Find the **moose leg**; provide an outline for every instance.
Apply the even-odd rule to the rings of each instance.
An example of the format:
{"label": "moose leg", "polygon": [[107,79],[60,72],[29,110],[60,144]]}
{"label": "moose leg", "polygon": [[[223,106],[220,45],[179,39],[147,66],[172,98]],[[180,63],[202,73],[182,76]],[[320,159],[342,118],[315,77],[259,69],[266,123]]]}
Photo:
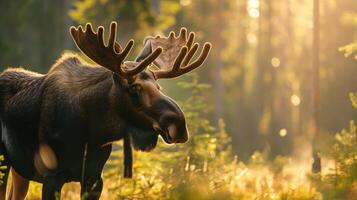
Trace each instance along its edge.
{"label": "moose leg", "polygon": [[89,200],[95,200],[99,199],[102,191],[103,185],[103,181],[101,177],[104,165],[110,155],[112,147],[113,146],[109,144],[104,146],[95,146],[89,144],[88,149],[87,160],[83,160],[84,167],[84,171],[83,176],[81,182],[81,195],[82,199]]}
{"label": "moose leg", "polygon": [[12,182],[8,198],[10,200],[24,200],[27,194],[29,185],[29,181],[20,175],[12,168],[11,170],[12,178]]}
{"label": "moose leg", "polygon": [[83,175],[81,183],[81,193],[82,199],[89,200],[95,200],[99,199],[102,191],[103,185],[103,181],[101,177],[101,176],[105,162],[106,162],[110,155],[112,147],[112,145],[98,146],[93,146],[89,145],[87,159],[87,163],[88,164],[84,165],[85,169],[84,168],[85,172]]}
{"label": "moose leg", "polygon": [[59,177],[50,175],[46,177],[42,188],[42,199],[45,200],[55,200],[60,199],[61,191],[61,189],[64,183]]}
{"label": "moose leg", "polygon": [[88,179],[83,182],[85,183],[81,183],[81,199],[90,200],[98,200],[100,197],[102,191],[103,185],[103,181],[101,177],[99,175],[99,178],[95,179]]}
{"label": "moose leg", "polygon": [[47,174],[48,172],[57,168],[57,158],[54,151],[53,150],[46,142],[45,138],[47,134],[53,132],[52,129],[52,122],[56,121],[55,120],[55,115],[53,114],[57,112],[55,110],[56,106],[56,105],[55,101],[51,101],[54,97],[50,95],[45,95],[43,101],[44,102],[41,108],[41,114],[38,139],[39,144],[37,152],[35,154],[35,166],[37,171],[42,175]]}

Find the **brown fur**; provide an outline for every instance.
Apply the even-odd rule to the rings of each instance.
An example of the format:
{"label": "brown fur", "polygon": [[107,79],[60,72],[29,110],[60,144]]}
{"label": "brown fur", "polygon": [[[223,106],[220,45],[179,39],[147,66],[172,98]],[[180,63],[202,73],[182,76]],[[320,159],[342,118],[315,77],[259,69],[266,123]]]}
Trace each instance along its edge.
{"label": "brown fur", "polygon": [[[139,150],[150,151],[156,146],[158,134],[162,135],[166,142],[174,142],[186,141],[187,133],[184,117],[182,112],[175,102],[161,93],[160,87],[154,78],[152,72],[144,71],[132,77],[132,83],[105,68],[89,64],[83,61],[77,56],[70,54],[64,54],[51,68],[47,74],[38,74],[19,68],[9,68],[0,75],[0,117],[5,129],[2,133],[6,158],[14,169],[16,179],[11,191],[12,197],[26,193],[26,180],[34,180],[44,184],[43,198],[48,198],[67,181],[80,181],[84,144],[89,143],[87,171],[88,181],[82,184],[83,191],[91,190],[90,184],[99,180],[104,163],[108,159],[111,147],[110,143],[123,138],[126,133],[130,133],[131,140],[134,147]],[[170,141],[165,130],[172,123],[177,124],[181,133],[177,137]],[[97,197],[102,187],[100,183],[92,196]],[[154,122],[161,125],[155,127],[163,130],[153,129]],[[51,152],[44,155],[38,154],[38,152]],[[45,150],[38,150],[42,143]],[[126,169],[126,174],[132,174]]]}

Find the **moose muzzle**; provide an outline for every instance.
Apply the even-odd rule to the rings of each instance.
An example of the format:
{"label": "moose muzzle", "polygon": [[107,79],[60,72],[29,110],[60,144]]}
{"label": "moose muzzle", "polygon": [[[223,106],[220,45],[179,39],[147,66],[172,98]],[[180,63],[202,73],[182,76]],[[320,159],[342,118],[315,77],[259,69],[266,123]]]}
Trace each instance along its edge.
{"label": "moose muzzle", "polygon": [[188,139],[188,132],[184,115],[177,105],[175,105],[175,107],[177,106],[176,112],[169,111],[161,115],[158,121],[159,122],[154,122],[153,127],[153,128],[156,132],[160,134],[164,141],[169,144],[176,143],[185,143]]}

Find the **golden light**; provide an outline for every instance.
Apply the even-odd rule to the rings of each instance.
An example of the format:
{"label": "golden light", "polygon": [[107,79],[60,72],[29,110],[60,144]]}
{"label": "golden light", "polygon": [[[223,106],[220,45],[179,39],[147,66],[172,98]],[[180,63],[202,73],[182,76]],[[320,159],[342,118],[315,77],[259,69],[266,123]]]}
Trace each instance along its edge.
{"label": "golden light", "polygon": [[271,62],[272,66],[276,68],[280,66],[281,62],[280,61],[277,57],[273,57],[271,60]]}
{"label": "golden light", "polygon": [[261,15],[260,14],[258,9],[249,9],[248,12],[249,16],[253,18],[257,18]]}
{"label": "golden light", "polygon": [[301,100],[299,96],[295,94],[293,94],[290,99],[291,103],[295,106],[299,106],[301,102]]}
{"label": "golden light", "polygon": [[255,43],[256,45],[258,41],[256,35],[251,33],[247,34],[247,41],[250,43],[255,45]]}
{"label": "golden light", "polygon": [[279,135],[282,137],[285,137],[287,134],[287,129],[282,129],[279,131]]}
{"label": "golden light", "polygon": [[247,6],[247,10],[250,17],[254,18],[258,18],[260,15],[259,8],[260,4],[259,0],[249,0]]}
{"label": "golden light", "polygon": [[260,5],[260,0],[248,0],[248,6],[247,4],[248,8],[254,8],[258,9]]}
{"label": "golden light", "polygon": [[180,4],[183,6],[187,6],[191,4],[192,2],[192,0],[180,0]]}

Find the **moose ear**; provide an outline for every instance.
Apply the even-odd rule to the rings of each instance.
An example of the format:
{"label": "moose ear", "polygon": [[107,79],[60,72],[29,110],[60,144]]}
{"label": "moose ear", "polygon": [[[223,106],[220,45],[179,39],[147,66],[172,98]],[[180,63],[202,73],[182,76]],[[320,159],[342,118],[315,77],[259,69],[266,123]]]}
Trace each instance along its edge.
{"label": "moose ear", "polygon": [[138,62],[142,61],[144,59],[152,53],[152,49],[151,42],[149,40],[145,40],[145,43],[144,47],[140,52],[136,58],[135,61]]}

